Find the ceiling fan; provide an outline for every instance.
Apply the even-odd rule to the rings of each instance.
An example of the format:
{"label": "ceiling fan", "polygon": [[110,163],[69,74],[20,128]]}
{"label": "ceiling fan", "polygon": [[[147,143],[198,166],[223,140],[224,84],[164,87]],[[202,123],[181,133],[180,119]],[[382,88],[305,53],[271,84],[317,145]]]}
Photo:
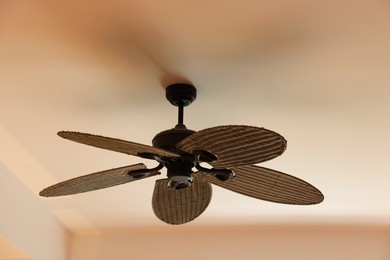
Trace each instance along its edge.
{"label": "ceiling fan", "polygon": [[[286,148],[286,140],[277,133],[263,128],[241,125],[227,125],[208,128],[197,132],[186,128],[183,122],[184,107],[190,105],[196,98],[196,88],[188,84],[179,83],[170,85],[166,89],[166,97],[171,104],[178,107],[178,123],[174,128],[160,132],[152,140],[152,146],[106,137],[84,133],[65,131],[60,131],[58,135],[69,140],[88,145],[157,161],[159,165],[154,168],[147,168],[143,163],[98,172],[78,177],[55,184],[42,190],[39,195],[47,197],[69,195],[101,189],[159,175],[162,168],[167,168],[167,178],[156,181],[152,199],[152,205],[155,215],[161,220],[170,224],[183,224],[196,218],[207,208],[212,196],[212,184],[250,197],[279,203],[301,205],[317,204],[323,201],[324,196],[318,189],[303,180],[281,172],[254,165],[274,158],[282,154]],[[205,168],[204,163],[210,165]]]}

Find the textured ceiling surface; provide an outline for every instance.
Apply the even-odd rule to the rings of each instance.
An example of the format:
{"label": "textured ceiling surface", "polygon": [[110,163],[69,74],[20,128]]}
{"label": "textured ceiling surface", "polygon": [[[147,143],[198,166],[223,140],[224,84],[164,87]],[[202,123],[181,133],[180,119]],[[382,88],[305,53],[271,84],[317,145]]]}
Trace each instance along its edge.
{"label": "textured ceiling surface", "polygon": [[[325,194],[325,202],[314,206],[290,206],[255,200],[214,186],[212,201],[205,213],[189,225],[225,223],[288,221],[367,221],[371,223],[390,223],[390,188],[390,170],[388,155],[390,124],[388,117],[390,110],[390,3],[380,0],[315,2],[306,0],[282,1],[163,1],[115,0],[111,2],[83,0],[79,1],[4,1],[0,2],[0,161],[31,189],[34,197],[43,188],[56,182],[94,172],[141,162],[151,167],[156,164],[150,161],[81,145],[60,138],[55,134],[60,130],[72,130],[114,137],[150,145],[155,133],[174,127],[177,118],[176,109],[165,100],[164,85],[177,82],[192,82],[198,89],[198,99],[184,111],[187,128],[198,130],[217,125],[239,124],[259,126],[278,132],[288,140],[288,148],[282,156],[261,165],[294,175],[313,184]],[[39,198],[63,223],[75,231],[84,229],[93,230],[140,225],[166,225],[154,216],[151,201],[155,178],[88,193],[60,198]]]}

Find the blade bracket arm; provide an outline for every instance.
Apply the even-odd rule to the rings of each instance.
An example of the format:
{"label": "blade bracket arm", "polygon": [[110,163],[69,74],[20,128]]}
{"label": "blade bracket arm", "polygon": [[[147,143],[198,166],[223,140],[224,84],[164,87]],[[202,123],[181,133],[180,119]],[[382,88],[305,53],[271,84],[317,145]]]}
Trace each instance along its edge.
{"label": "blade bracket arm", "polygon": [[221,181],[227,181],[233,178],[234,178],[235,175],[233,171],[227,168],[221,169],[209,168],[205,168],[198,163],[194,166],[197,170],[210,175]]}
{"label": "blade bracket arm", "polygon": [[137,169],[138,170],[129,171],[127,174],[134,179],[139,179],[148,177],[161,174],[159,171],[160,170],[164,167],[164,163],[159,163],[159,165],[153,168]]}
{"label": "blade bracket arm", "polygon": [[162,157],[162,156],[152,153],[146,152],[141,152],[137,153],[137,155],[138,156],[145,159],[150,159],[155,160],[160,163],[161,163],[165,160]]}

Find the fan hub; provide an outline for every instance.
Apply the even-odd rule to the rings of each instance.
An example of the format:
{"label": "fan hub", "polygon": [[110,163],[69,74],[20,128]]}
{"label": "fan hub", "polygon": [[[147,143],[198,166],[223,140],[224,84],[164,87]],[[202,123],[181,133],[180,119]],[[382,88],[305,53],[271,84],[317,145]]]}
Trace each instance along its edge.
{"label": "fan hub", "polygon": [[165,165],[167,169],[167,176],[170,180],[168,184],[170,188],[178,189],[182,189],[191,186],[192,182],[192,169],[195,165],[195,163],[189,161],[183,160],[170,160],[165,163]]}

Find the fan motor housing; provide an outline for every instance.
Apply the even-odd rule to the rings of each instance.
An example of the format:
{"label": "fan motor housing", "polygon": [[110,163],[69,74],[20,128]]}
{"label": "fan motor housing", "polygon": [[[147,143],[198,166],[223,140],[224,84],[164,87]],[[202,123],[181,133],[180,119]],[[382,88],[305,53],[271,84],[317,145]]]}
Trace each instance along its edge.
{"label": "fan motor housing", "polygon": [[169,151],[175,152],[179,152],[175,145],[185,138],[194,133],[195,133],[195,131],[188,129],[175,127],[175,128],[163,131],[159,133],[153,138],[152,143],[154,147],[165,149]]}

